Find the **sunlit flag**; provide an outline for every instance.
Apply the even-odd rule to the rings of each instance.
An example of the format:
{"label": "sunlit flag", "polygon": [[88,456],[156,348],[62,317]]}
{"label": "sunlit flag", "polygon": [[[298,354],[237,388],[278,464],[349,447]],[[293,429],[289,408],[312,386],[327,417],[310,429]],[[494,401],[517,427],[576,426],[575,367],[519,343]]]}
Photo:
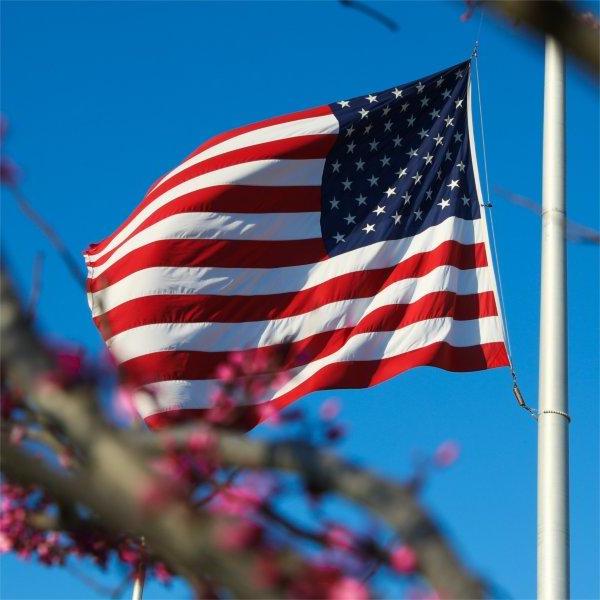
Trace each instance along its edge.
{"label": "sunlit flag", "polygon": [[279,409],[313,390],[369,387],[413,367],[428,365],[452,371],[473,371],[508,365],[501,319],[470,130],[469,61],[421,80],[242,127],[212,138],[151,187],[143,201],[115,233],[86,251],[90,305],[95,320],[128,381],[142,390],[136,395],[138,411],[151,427],[203,414],[223,378],[219,368],[230,359],[259,365],[244,383],[271,377],[269,385],[256,385],[254,399]]}

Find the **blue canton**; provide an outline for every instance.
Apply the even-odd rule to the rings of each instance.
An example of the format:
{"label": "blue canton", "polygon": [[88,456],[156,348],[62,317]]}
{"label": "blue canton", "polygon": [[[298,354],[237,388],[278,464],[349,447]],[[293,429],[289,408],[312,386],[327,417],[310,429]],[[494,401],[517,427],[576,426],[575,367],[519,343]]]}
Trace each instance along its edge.
{"label": "blue canton", "polygon": [[396,88],[337,102],[329,105],[340,123],[338,139],[326,159],[322,183],[321,232],[329,255],[333,256],[377,242],[413,236],[453,216],[465,219],[478,219],[480,214],[470,150],[467,111],[467,94],[470,65],[468,61],[428,77]]}

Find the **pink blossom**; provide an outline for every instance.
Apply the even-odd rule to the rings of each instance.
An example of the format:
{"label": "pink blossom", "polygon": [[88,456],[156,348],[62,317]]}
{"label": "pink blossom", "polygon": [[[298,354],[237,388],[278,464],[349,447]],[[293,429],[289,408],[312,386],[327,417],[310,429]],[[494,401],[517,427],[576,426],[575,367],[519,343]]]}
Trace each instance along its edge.
{"label": "pink blossom", "polygon": [[157,562],[154,566],[154,574],[158,581],[164,584],[168,584],[172,579],[172,574],[165,565],[161,562]]}
{"label": "pink blossom", "polygon": [[330,421],[336,418],[340,414],[341,406],[339,400],[332,398],[322,403],[319,409],[319,415],[322,420],[326,421]]}
{"label": "pink blossom", "polygon": [[0,531],[0,553],[5,553],[11,551],[13,548],[13,543],[11,539],[4,533]]}
{"label": "pink blossom", "polygon": [[456,442],[448,440],[444,442],[436,449],[434,457],[434,462],[437,467],[443,468],[448,467],[454,463],[458,458],[460,454],[460,447]]}
{"label": "pink blossom", "polygon": [[114,398],[114,406],[117,414],[127,422],[132,422],[137,418],[138,414],[135,406],[133,388],[127,385],[118,385]]}
{"label": "pink blossom", "polygon": [[328,597],[329,600],[369,600],[370,596],[368,589],[364,583],[357,579],[350,577],[343,577],[332,585],[329,590]]}
{"label": "pink blossom", "polygon": [[207,453],[213,451],[216,446],[216,438],[210,431],[206,430],[193,431],[188,440],[188,448],[190,452],[199,453]]}
{"label": "pink blossom", "polygon": [[20,171],[18,167],[10,158],[6,156],[2,156],[0,159],[0,183],[1,183],[7,186],[16,186],[20,177]]}
{"label": "pink blossom", "polygon": [[392,549],[390,553],[390,566],[396,571],[401,574],[406,575],[414,573],[417,567],[417,557],[413,550],[409,546],[403,545],[402,546],[398,546]]}
{"label": "pink blossom", "polygon": [[262,528],[257,524],[250,521],[243,521],[236,523],[232,522],[223,524],[218,527],[217,532],[216,542],[219,547],[225,550],[242,550],[253,546],[259,542],[262,534]]}
{"label": "pink blossom", "polygon": [[326,542],[328,546],[346,551],[351,550],[355,547],[355,542],[353,533],[344,527],[338,525],[334,525],[328,529],[325,534]]}
{"label": "pink blossom", "polygon": [[237,372],[231,364],[223,363],[217,367],[216,372],[216,377],[224,383],[230,383],[234,381],[237,376]]}

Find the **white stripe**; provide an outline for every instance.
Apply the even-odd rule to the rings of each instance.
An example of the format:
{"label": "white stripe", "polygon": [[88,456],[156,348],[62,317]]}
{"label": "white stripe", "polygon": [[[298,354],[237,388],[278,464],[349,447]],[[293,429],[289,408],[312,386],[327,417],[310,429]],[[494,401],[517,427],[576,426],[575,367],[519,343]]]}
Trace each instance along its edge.
{"label": "white stripe", "polygon": [[296,120],[265,127],[240,134],[215,145],[186,160],[162,178],[149,192],[153,190],[177,174],[194,165],[221,154],[246,147],[279,140],[309,135],[328,134],[337,134],[339,130],[339,122],[333,114]]}
{"label": "white stripe", "polygon": [[322,332],[357,326],[368,315],[379,308],[391,305],[414,303],[428,294],[440,291],[454,292],[462,295],[479,293],[491,290],[487,268],[467,270],[463,271],[454,267],[442,266],[422,277],[401,280],[390,285],[372,297],[352,299],[330,303],[303,314],[277,319],[236,323],[205,322],[199,323],[162,323],[139,326],[119,333],[106,342],[119,363],[151,353],[171,350],[186,351],[225,352],[270,346],[290,340],[297,341]]}
{"label": "white stripe", "polygon": [[[503,341],[500,323],[498,317],[488,317],[480,319],[467,321],[454,321],[450,318],[431,319],[413,324],[401,329],[390,332],[379,332],[359,334],[353,337],[337,352],[308,364],[285,372],[290,379],[280,390],[268,390],[257,402],[263,402],[283,395],[299,385],[322,368],[330,364],[341,362],[378,360],[397,356],[439,342],[446,342],[455,347],[469,347],[483,344]],[[143,417],[169,409],[206,408],[210,406],[211,393],[219,389],[219,382],[215,380],[173,380],[149,384],[145,386],[155,396],[151,399],[147,394],[139,394],[137,406]]]}
{"label": "white stripe", "polygon": [[[179,213],[166,218],[144,229],[127,240],[100,266],[94,266],[94,276],[98,277],[108,268],[131,252],[148,244],[159,240],[200,239],[249,240],[295,240],[321,238],[320,212],[290,213],[224,213],[203,212],[199,213]],[[88,265],[93,266],[91,260]]]}
{"label": "white stripe", "polygon": [[282,396],[305,381],[311,376],[327,365],[340,362],[380,360],[392,357],[440,342],[445,342],[454,347],[466,347],[495,342],[503,342],[502,328],[499,318],[495,316],[466,321],[456,321],[450,318],[431,319],[413,324],[401,329],[390,332],[380,332],[360,334],[351,338],[340,350],[306,365],[275,394],[274,398]]}
{"label": "white stripe", "polygon": [[325,159],[286,160],[282,159],[272,159],[247,162],[215,170],[188,180],[168,190],[159,196],[137,214],[110,242],[103,250],[98,252],[91,251],[87,254],[90,260],[98,259],[123,241],[146,219],[157,210],[181,196],[202,189],[222,185],[266,186],[270,187],[289,186],[320,186]]}
{"label": "white stripe", "polygon": [[443,222],[412,237],[375,243],[317,263],[289,267],[257,269],[253,268],[183,267],[154,267],[137,271],[108,287],[92,294],[94,317],[132,299],[151,295],[174,294],[259,295],[292,292],[310,288],[343,274],[372,269],[391,267],[419,253],[431,251],[444,241],[453,240],[463,244],[473,244],[482,242],[481,220],[465,220],[457,217],[450,217]]}

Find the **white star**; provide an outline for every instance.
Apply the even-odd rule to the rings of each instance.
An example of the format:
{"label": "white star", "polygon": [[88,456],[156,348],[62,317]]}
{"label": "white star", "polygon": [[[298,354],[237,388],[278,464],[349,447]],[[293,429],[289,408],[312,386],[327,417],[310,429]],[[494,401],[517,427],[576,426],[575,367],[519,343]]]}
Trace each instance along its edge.
{"label": "white star", "polygon": [[441,179],[442,175],[442,171],[440,168],[437,172],[437,178],[438,180]]}
{"label": "white star", "polygon": [[351,142],[351,143],[347,145],[347,151],[348,153],[352,153],[353,152],[356,145],[354,142]]}
{"label": "white star", "polygon": [[370,182],[371,187],[375,186],[378,182],[378,180],[379,178],[372,175],[371,178],[370,178],[366,180]]}
{"label": "white star", "polygon": [[453,122],[454,118],[449,116],[447,116],[444,120],[446,124],[446,127],[451,126],[453,126]]}
{"label": "white star", "polygon": [[450,200],[448,199],[442,199],[441,202],[437,203],[437,205],[441,207],[442,210],[449,206],[450,204]]}
{"label": "white star", "polygon": [[436,146],[441,145],[443,142],[443,138],[442,136],[438,134],[437,136],[433,138],[436,142]]}
{"label": "white star", "polygon": [[398,225],[402,217],[403,216],[396,211],[394,215],[393,215],[390,217],[394,220],[394,224]]}
{"label": "white star", "polygon": [[426,200],[430,200],[432,195],[432,190],[428,190],[426,193]]}
{"label": "white star", "polygon": [[456,164],[457,168],[462,172],[466,171],[465,170],[465,165],[462,161]]}
{"label": "white star", "polygon": [[435,119],[439,117],[440,111],[436,109],[434,109],[429,113],[432,119]]}
{"label": "white star", "polygon": [[422,158],[425,160],[425,164],[427,165],[431,164],[432,161],[434,157],[428,153],[427,155]]}
{"label": "white star", "polygon": [[342,234],[338,233],[334,236],[335,241],[339,243],[340,242],[345,242],[344,236]]}
{"label": "white star", "polygon": [[458,133],[455,133],[453,137],[454,137],[454,141],[460,143],[462,142],[463,134],[456,132]]}
{"label": "white star", "polygon": [[417,152],[416,150],[411,148],[411,150],[410,151],[406,153],[409,157],[414,157],[418,156]]}
{"label": "white star", "polygon": [[448,150],[445,155],[445,159],[446,161],[450,161],[452,160],[452,156],[450,151]]}
{"label": "white star", "polygon": [[421,140],[425,138],[425,137],[429,137],[429,134],[422,128],[420,132],[418,132],[419,137],[420,135]]}
{"label": "white star", "polygon": [[378,215],[385,213],[385,208],[378,205],[372,212],[376,213]]}
{"label": "white star", "polygon": [[339,204],[339,201],[335,199],[335,197],[330,201],[331,207],[331,209],[337,209]]}
{"label": "white star", "polygon": [[413,213],[416,215],[416,220],[422,220],[422,214],[423,214],[422,210],[419,209]]}
{"label": "white star", "polygon": [[456,109],[460,108],[462,106],[464,99],[460,99],[456,101],[455,100],[455,105]]}
{"label": "white star", "polygon": [[360,159],[355,163],[356,165],[356,167],[357,171],[361,171],[364,170],[364,166],[365,162],[361,159]]}
{"label": "white star", "polygon": [[411,195],[406,192],[405,193],[401,198],[404,199],[404,203],[405,205],[410,203],[410,201]]}
{"label": "white star", "polygon": [[370,124],[369,125],[365,127],[364,132],[366,134],[368,134],[371,130],[373,126],[374,125]]}
{"label": "white star", "polygon": [[361,115],[361,119],[366,117],[369,113],[369,111],[368,111],[363,108],[359,111],[358,111]]}
{"label": "white star", "polygon": [[346,136],[348,137],[352,135],[354,131],[355,130],[353,125],[351,125],[346,131]]}
{"label": "white star", "polygon": [[396,172],[396,173],[399,179],[406,175],[407,173],[407,169],[405,168],[403,168]]}
{"label": "white star", "polygon": [[442,76],[437,80],[436,81],[436,87],[440,87],[444,80],[444,77]]}
{"label": "white star", "polygon": [[343,187],[344,185],[344,190],[348,190],[351,188],[352,182],[347,178],[346,180],[342,182]]}
{"label": "white star", "polygon": [[447,185],[448,188],[449,186],[451,190],[453,190],[457,187],[459,187],[459,180],[451,180],[450,184]]}
{"label": "white star", "polygon": [[408,108],[410,103],[406,102],[405,103],[401,105],[401,112],[405,112]]}
{"label": "white star", "polygon": [[366,196],[365,196],[361,194],[356,198],[356,202],[357,200],[359,206],[366,204]]}
{"label": "white star", "polygon": [[396,188],[394,187],[390,187],[383,193],[387,194],[388,199],[393,195],[397,194],[396,193]]}
{"label": "white star", "polygon": [[395,138],[393,138],[394,147],[397,147],[401,145],[402,139],[402,138],[397,135]]}
{"label": "white star", "polygon": [[377,102],[377,96],[371,94],[365,98],[369,101],[369,103]]}
{"label": "white star", "polygon": [[369,144],[371,151],[373,151],[377,150],[377,148],[379,144],[380,143],[375,140],[369,143]]}
{"label": "white star", "polygon": [[392,92],[392,93],[395,97],[397,99],[402,96],[403,90],[398,90],[396,87]]}
{"label": "white star", "polygon": [[345,101],[339,101],[338,103],[341,107],[342,108],[349,107],[351,102],[343,100]]}
{"label": "white star", "polygon": [[420,81],[416,86],[417,90],[417,93],[421,94],[425,87]]}
{"label": "white star", "polygon": [[407,120],[407,123],[409,127],[413,125],[416,119],[415,118],[412,114]]}
{"label": "white star", "polygon": [[450,97],[451,95],[450,90],[446,89],[445,89],[443,93],[443,98],[446,99]]}
{"label": "white star", "polygon": [[424,97],[421,101],[421,107],[425,107],[428,106],[429,102],[429,98],[428,97]]}
{"label": "white star", "polygon": [[350,214],[348,214],[348,216],[344,218],[348,225],[353,224],[355,224],[355,221],[356,217]]}
{"label": "white star", "polygon": [[391,109],[387,105],[383,108],[382,113],[382,115],[385,116],[387,116],[389,113]]}
{"label": "white star", "polygon": [[375,225],[366,224],[368,225],[361,229],[367,233],[367,234],[374,231],[375,227]]}
{"label": "white star", "polygon": [[384,131],[391,131],[391,129],[393,122],[390,120],[389,120],[385,123],[384,124]]}
{"label": "white star", "polygon": [[470,204],[470,197],[469,199],[466,195],[462,195],[464,196],[460,199],[463,201],[463,205],[465,205],[465,206]]}
{"label": "white star", "polygon": [[456,72],[456,76],[457,80],[458,78],[462,78],[463,74],[464,71],[461,69]]}
{"label": "white star", "polygon": [[382,164],[382,167],[387,166],[390,164],[390,158],[385,155],[380,159],[380,160]]}
{"label": "white star", "polygon": [[415,185],[419,183],[420,183],[421,179],[422,179],[422,175],[417,172],[412,178],[415,182]]}
{"label": "white star", "polygon": [[341,164],[337,159],[336,162],[331,164],[333,171],[331,172],[339,172],[340,166],[341,168]]}

